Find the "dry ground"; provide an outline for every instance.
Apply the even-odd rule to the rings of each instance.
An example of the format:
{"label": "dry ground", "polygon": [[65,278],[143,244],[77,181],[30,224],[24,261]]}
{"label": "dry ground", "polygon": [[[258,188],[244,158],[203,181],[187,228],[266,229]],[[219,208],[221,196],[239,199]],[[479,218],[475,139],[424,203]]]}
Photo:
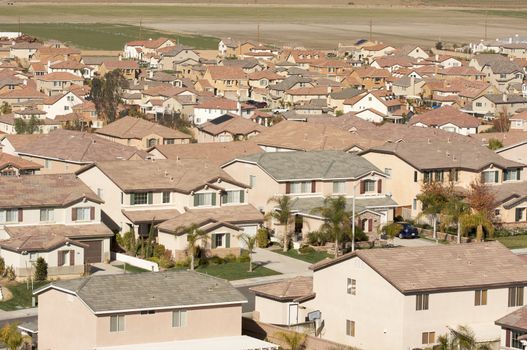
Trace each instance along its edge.
{"label": "dry ground", "polygon": [[[13,23],[19,20],[28,23],[54,22],[77,23],[116,23],[137,24],[141,21],[144,26],[163,31],[222,37],[230,36],[245,39],[256,39],[281,45],[332,48],[341,43],[349,44],[360,38],[368,38],[371,20],[373,39],[397,45],[411,43],[431,46],[438,41],[463,43],[482,39],[484,35],[484,23],[487,16],[489,38],[518,34],[527,36],[527,11],[507,9],[514,6],[527,8],[527,0],[505,0],[499,1],[467,0],[463,1],[447,0],[375,0],[371,1],[363,0],[309,0],[305,1],[283,0],[277,5],[278,0],[222,0],[206,3],[187,5],[190,0],[163,3],[145,3],[138,0],[127,1],[128,4],[80,4],[65,0],[60,1],[68,4],[25,2],[18,1],[14,6],[3,5],[0,0],[0,23]],[[491,6],[502,10],[492,10],[485,14],[485,8]],[[435,5],[454,5],[458,7],[439,7]],[[472,7],[460,9],[460,3]]]}

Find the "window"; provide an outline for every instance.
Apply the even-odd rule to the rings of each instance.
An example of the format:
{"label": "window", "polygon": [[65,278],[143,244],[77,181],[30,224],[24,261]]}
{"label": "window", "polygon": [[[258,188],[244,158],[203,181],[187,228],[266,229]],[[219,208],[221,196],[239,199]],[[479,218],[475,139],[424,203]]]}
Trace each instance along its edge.
{"label": "window", "polygon": [[439,182],[443,182],[443,171],[441,170],[435,170],[434,173],[434,181]]}
{"label": "window", "polygon": [[345,181],[334,181],[333,184],[333,193],[336,194],[340,194],[345,193]]}
{"label": "window", "polygon": [[476,107],[482,107],[482,103],[480,102],[476,102]]}
{"label": "window", "polygon": [[124,315],[113,315],[115,316],[110,316],[110,332],[120,332],[124,331]]}
{"label": "window", "polygon": [[152,204],[153,200],[153,194],[150,192],[139,192],[137,193],[131,193],[131,204],[133,205],[137,205]]}
{"label": "window", "polygon": [[194,195],[194,205],[195,207],[202,206],[215,206],[216,204],[216,194],[214,193],[198,193]]}
{"label": "window", "polygon": [[166,144],[174,144],[175,142],[175,140],[173,139],[165,139],[164,142]]}
{"label": "window", "polygon": [[72,220],[75,221],[88,221],[91,219],[90,216],[90,208],[86,207],[82,208],[76,208],[74,209],[76,213],[76,219]]}
{"label": "window", "polygon": [[212,243],[213,243],[214,248],[221,247],[223,246],[223,234],[216,234],[212,236],[214,240]]}
{"label": "window", "polygon": [[475,293],[475,306],[487,305],[487,290],[485,289],[481,289],[483,290],[476,290]]}
{"label": "window", "polygon": [[103,197],[103,189],[101,188],[97,188],[97,196],[102,199]]}
{"label": "window", "polygon": [[64,105],[64,110],[67,111],[71,108],[70,107],[66,105],[65,107]]}
{"label": "window", "polygon": [[29,253],[29,260],[32,261],[32,262],[37,260],[39,256],[39,254],[37,253]]}
{"label": "window", "polygon": [[312,182],[310,181],[305,181],[301,182],[292,182],[290,185],[290,193],[311,193],[312,191]]}
{"label": "window", "polygon": [[149,147],[153,147],[157,145],[157,139],[153,138],[150,139],[149,138],[147,142],[148,146]]}
{"label": "window", "polygon": [[355,321],[346,320],[346,335],[354,337],[355,335]]}
{"label": "window", "polygon": [[252,175],[250,175],[249,178],[249,184],[251,188],[255,188],[256,182],[256,176]]}
{"label": "window", "polygon": [[508,306],[511,307],[523,306],[523,300],[524,288],[522,287],[511,287],[513,288],[509,288],[508,297]]}
{"label": "window", "polygon": [[519,222],[523,220],[525,208],[516,208],[515,211],[515,222]]}
{"label": "window", "polygon": [[170,192],[163,192],[162,195],[162,203],[170,203]]}
{"label": "window", "polygon": [[43,222],[53,222],[54,220],[54,210],[52,209],[41,209],[40,212],[40,221]]}
{"label": "window", "polygon": [[50,169],[51,167],[51,162],[49,160],[45,160],[45,162],[44,166],[46,169]]}
{"label": "window", "polygon": [[482,182],[485,183],[498,183],[499,181],[499,172],[497,171],[484,171],[486,172],[482,172]]}
{"label": "window", "polygon": [[187,324],[187,311],[185,310],[176,310],[178,311],[173,311],[172,316],[172,327],[177,328],[185,327]]}
{"label": "window", "polygon": [[451,169],[449,172],[449,180],[453,182],[457,182],[458,180],[459,174],[458,169]]}
{"label": "window", "polygon": [[505,74],[500,74],[500,79],[506,79],[507,75]]}
{"label": "window", "polygon": [[154,314],[156,313],[155,310],[144,310],[140,312],[141,315],[145,315]]}
{"label": "window", "polygon": [[352,295],[356,295],[356,280],[354,279],[348,278],[347,281],[347,293]]}
{"label": "window", "polygon": [[415,197],[412,201],[412,208],[413,210],[417,210],[417,200]]}
{"label": "window", "polygon": [[222,200],[224,204],[236,204],[243,203],[244,201],[244,191],[242,190],[234,190],[232,191],[226,191],[226,193],[222,196]]}
{"label": "window", "polygon": [[414,171],[414,182],[418,182],[418,172],[416,171]]}
{"label": "window", "polygon": [[423,181],[424,183],[428,183],[432,181],[432,172],[430,171],[424,171],[423,174]]}
{"label": "window", "polygon": [[434,344],[435,342],[435,332],[423,332],[422,335],[422,344]]}
{"label": "window", "polygon": [[17,222],[18,220],[18,209],[8,209],[4,210],[0,210],[0,222]]}
{"label": "window", "polygon": [[390,168],[385,168],[384,173],[389,177],[391,177],[392,171],[392,169]]}
{"label": "window", "polygon": [[429,294],[417,294],[416,297],[416,310],[419,311],[424,310],[428,310],[429,306]]}
{"label": "window", "polygon": [[364,188],[365,192],[375,192],[375,187],[376,181],[372,180],[365,180],[364,183]]}
{"label": "window", "polygon": [[510,330],[511,345],[513,349],[524,349],[524,345],[523,345],[521,340],[517,339],[521,336],[525,334],[525,333],[512,330]]}
{"label": "window", "polygon": [[504,170],[504,181],[516,181],[520,180],[521,175],[521,170],[519,169],[507,169],[509,170]]}

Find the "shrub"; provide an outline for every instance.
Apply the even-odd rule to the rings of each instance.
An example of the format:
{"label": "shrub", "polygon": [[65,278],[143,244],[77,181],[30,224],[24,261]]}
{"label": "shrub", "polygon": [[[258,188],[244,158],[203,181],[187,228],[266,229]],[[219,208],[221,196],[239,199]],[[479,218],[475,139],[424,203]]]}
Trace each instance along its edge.
{"label": "shrub", "polygon": [[401,231],[402,227],[400,224],[396,223],[392,223],[385,225],[382,229],[383,232],[387,234],[388,237],[393,239],[397,234]]}
{"label": "shrub", "polygon": [[300,247],[299,252],[301,254],[311,254],[316,252],[316,250],[312,247],[308,245],[303,245],[305,246]]}
{"label": "shrub", "polygon": [[394,222],[400,222],[404,221],[404,218],[401,216],[399,215],[394,217]]}
{"label": "shrub", "polygon": [[162,253],[164,254],[159,258],[159,266],[162,268],[167,269],[171,268],[175,266],[175,264],[172,258],[172,254],[170,250],[166,250]]}
{"label": "shrub", "polygon": [[259,228],[256,235],[256,242],[258,247],[261,248],[266,248],[269,244],[269,233],[267,229],[268,228]]}
{"label": "shrub", "polygon": [[43,281],[47,280],[48,274],[48,265],[44,258],[43,257],[39,257],[36,262],[35,267],[34,277],[35,281]]}
{"label": "shrub", "polygon": [[0,257],[0,276],[3,276],[5,271],[5,261],[3,257]]}
{"label": "shrub", "polygon": [[160,258],[165,255],[166,249],[164,245],[160,244],[156,244],[154,247],[153,252],[153,256],[159,258]]}
{"label": "shrub", "polygon": [[208,257],[207,261],[209,264],[216,265],[220,265],[225,263],[224,259],[218,256],[213,256],[209,258]]}
{"label": "shrub", "polygon": [[234,262],[238,259],[237,258],[234,254],[230,253],[228,254],[223,258],[225,262],[229,263],[230,262]]}
{"label": "shrub", "polygon": [[180,260],[175,263],[175,266],[180,267],[189,267],[190,265],[190,257],[187,257],[186,259]]}
{"label": "shrub", "polygon": [[6,268],[4,273],[6,278],[10,281],[12,281],[16,279],[16,275],[13,266],[10,266]]}
{"label": "shrub", "polygon": [[250,260],[250,258],[248,252],[245,251],[244,250],[238,259],[238,261],[243,263],[244,262],[249,262]]}

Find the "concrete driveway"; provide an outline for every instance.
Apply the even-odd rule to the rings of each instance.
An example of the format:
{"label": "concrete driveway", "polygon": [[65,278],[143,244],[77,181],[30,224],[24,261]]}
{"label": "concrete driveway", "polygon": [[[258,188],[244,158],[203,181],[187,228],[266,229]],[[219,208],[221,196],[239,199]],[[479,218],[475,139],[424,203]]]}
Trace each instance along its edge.
{"label": "concrete driveway", "polygon": [[417,239],[401,239],[396,237],[395,239],[394,237],[394,245],[397,246],[412,247],[431,246],[437,244],[433,241],[419,238]]}

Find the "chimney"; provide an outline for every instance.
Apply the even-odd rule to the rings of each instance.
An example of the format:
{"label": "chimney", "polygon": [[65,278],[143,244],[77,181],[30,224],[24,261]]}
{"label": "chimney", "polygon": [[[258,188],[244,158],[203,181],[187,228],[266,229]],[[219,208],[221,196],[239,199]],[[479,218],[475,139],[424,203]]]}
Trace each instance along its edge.
{"label": "chimney", "polygon": [[508,101],[508,97],[506,93],[505,92],[502,96],[502,98],[503,102],[507,102]]}
{"label": "chimney", "polygon": [[149,78],[152,79],[154,74],[153,70],[151,70],[147,73],[149,74]]}

